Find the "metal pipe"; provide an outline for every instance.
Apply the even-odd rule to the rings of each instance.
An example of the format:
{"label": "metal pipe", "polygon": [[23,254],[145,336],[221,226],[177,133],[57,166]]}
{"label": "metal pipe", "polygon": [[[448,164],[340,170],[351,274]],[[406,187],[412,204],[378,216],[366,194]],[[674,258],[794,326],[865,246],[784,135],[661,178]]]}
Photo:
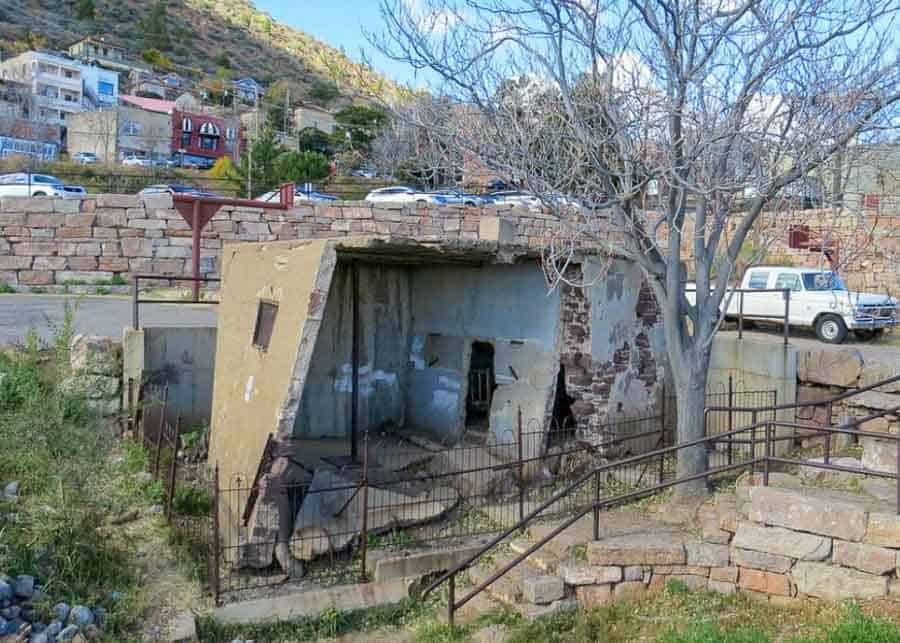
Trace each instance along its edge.
{"label": "metal pipe", "polygon": [[358,430],[359,379],[359,297],[358,266],[356,262],[351,262],[352,328],[352,354],[351,358],[352,370],[351,397],[351,459],[357,462],[358,454],[357,444]]}
{"label": "metal pipe", "polygon": [[220,604],[220,579],[219,575],[220,565],[219,526],[220,491],[219,478],[219,465],[217,460],[214,468],[213,491],[213,499],[212,552],[211,578],[213,598],[216,605]]}
{"label": "metal pipe", "polygon": [[134,330],[139,330],[139,283],[140,277],[136,275],[133,278],[132,305],[132,326]]}
{"label": "metal pipe", "polygon": [[594,541],[599,540],[600,510],[599,506],[601,489],[601,476],[599,472],[595,473],[594,486],[593,518],[593,537]]}
{"label": "metal pipe", "polygon": [[450,576],[449,580],[448,597],[448,623],[452,631],[454,627],[454,613],[456,608],[455,599],[455,574]]}
{"label": "metal pipe", "polygon": [[763,486],[768,486],[769,482],[770,464],[771,451],[770,450],[770,439],[771,423],[767,423],[765,429],[765,456],[763,474]]}
{"label": "metal pipe", "polygon": [[192,301],[195,303],[199,301],[200,289],[200,255],[201,235],[200,212],[200,200],[194,200],[192,210],[192,221],[191,225],[192,231],[192,274],[194,280],[192,284]]}
{"label": "metal pipe", "polygon": [[785,289],[784,294],[785,304],[784,327],[784,344],[786,347],[789,343],[789,321],[790,301],[791,289]]}
{"label": "metal pipe", "polygon": [[[727,418],[728,416],[728,431],[732,431],[733,427],[734,413],[732,409],[734,392],[733,387],[733,375],[729,372],[728,383],[728,406],[729,408]],[[728,464],[733,464],[733,438],[728,441]]]}

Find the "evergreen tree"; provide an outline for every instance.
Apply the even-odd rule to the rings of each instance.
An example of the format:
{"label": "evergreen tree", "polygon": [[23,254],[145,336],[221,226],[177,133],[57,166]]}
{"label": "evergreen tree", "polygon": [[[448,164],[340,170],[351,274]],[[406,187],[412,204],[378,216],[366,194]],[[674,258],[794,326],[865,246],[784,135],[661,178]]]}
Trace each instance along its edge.
{"label": "evergreen tree", "polygon": [[330,165],[327,157],[320,153],[308,151],[299,152],[287,151],[277,157],[274,164],[274,170],[279,184],[290,181],[298,185],[308,182],[318,181],[327,177],[330,172]]}
{"label": "evergreen tree", "polygon": [[242,188],[246,188],[249,175],[253,194],[247,198],[275,189],[281,182],[276,167],[276,159],[284,152],[275,139],[274,132],[266,126],[261,132],[259,138],[252,144],[249,152],[242,155],[240,163],[236,170],[237,174],[240,179]]}

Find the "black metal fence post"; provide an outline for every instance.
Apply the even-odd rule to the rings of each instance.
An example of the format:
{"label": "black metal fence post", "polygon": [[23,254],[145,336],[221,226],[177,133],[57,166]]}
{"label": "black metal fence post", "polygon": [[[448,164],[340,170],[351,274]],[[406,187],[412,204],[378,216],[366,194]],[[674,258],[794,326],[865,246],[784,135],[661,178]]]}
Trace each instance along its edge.
{"label": "black metal fence post", "polygon": [[214,470],[213,489],[212,526],[211,532],[212,542],[211,554],[212,558],[211,565],[211,579],[212,591],[215,604],[219,604],[220,600],[220,558],[219,535],[219,518],[220,496],[219,471],[219,465],[217,460]]}
{"label": "black metal fence post", "polygon": [[525,489],[524,466],[523,432],[522,421],[522,414],[521,407],[518,407],[517,416],[517,438],[518,460],[518,498],[519,520],[521,521],[524,517],[524,501]]}
{"label": "black metal fence post", "polygon": [[744,293],[742,289],[739,293],[739,300],[738,323],[738,338],[742,340],[743,333],[744,321],[743,317],[744,305]]}
{"label": "black metal fence post", "polygon": [[826,430],[825,434],[824,455],[823,460],[825,464],[830,464],[831,448],[831,433],[830,429],[832,425],[832,417],[833,411],[831,402],[827,403],[826,422],[826,426],[828,430]]}
{"label": "black metal fence post", "polygon": [[772,422],[765,424],[765,442],[763,478],[763,486],[768,486],[769,480],[771,449],[771,437]]}
{"label": "black metal fence post", "polygon": [[362,519],[360,549],[361,557],[361,578],[364,582],[367,577],[367,556],[368,534],[368,461],[369,457],[368,440],[368,430],[365,430],[363,438],[363,464],[361,485],[363,510],[362,511]]}
{"label": "black metal fence post", "polygon": [[134,330],[139,330],[139,283],[140,277],[136,275],[133,278],[132,303],[132,326]]}
{"label": "black metal fence post", "polygon": [[455,597],[455,573],[449,577],[448,596],[448,623],[452,631],[454,627]]}
{"label": "black metal fence post", "polygon": [[601,475],[598,470],[595,475],[594,486],[593,518],[593,537],[594,541],[599,540],[600,510],[601,477]]}
{"label": "black metal fence post", "polygon": [[729,465],[733,464],[733,444],[734,436],[730,433],[733,431],[734,415],[733,407],[734,403],[733,374],[729,373],[728,380],[728,389],[727,394],[728,398],[727,429],[729,433],[727,449],[728,450],[727,456]]}

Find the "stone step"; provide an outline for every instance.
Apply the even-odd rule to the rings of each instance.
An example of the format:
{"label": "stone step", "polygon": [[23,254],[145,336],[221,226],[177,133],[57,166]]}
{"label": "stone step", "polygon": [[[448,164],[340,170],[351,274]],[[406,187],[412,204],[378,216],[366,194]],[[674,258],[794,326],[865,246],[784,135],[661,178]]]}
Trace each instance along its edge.
{"label": "stone step", "polygon": [[[524,568],[528,568],[527,563],[522,563],[511,570],[494,582],[485,590],[488,595],[495,599],[514,606],[520,602],[522,595],[522,579],[525,572]],[[469,578],[473,585],[479,585],[488,579],[499,569],[511,561],[514,556],[509,554],[500,554],[488,563],[470,567],[468,571]]]}
{"label": "stone step", "polygon": [[[536,568],[548,573],[554,573],[560,560],[558,556],[545,545],[545,546],[532,553],[525,561]],[[510,541],[509,548],[516,554],[522,554],[535,544],[530,540],[523,538]]]}

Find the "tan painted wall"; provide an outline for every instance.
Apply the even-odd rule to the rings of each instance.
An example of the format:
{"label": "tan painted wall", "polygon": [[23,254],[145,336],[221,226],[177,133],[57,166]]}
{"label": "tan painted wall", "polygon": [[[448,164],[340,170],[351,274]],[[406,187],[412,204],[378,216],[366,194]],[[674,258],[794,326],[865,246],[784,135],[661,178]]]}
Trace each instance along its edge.
{"label": "tan painted wall", "polygon": [[[209,462],[219,464],[222,488],[246,487],[251,484],[264,449],[267,434],[277,432],[278,413],[288,394],[299,352],[305,345],[301,340],[309,311],[319,308],[311,298],[317,283],[323,256],[331,251],[326,240],[313,240],[255,244],[227,245],[223,252],[223,287],[219,315]],[[266,353],[251,344],[260,299],[277,302],[278,308],[269,349]],[[229,494],[224,494],[223,519],[232,519],[243,511],[243,506],[229,506]],[[327,270],[333,269],[333,262],[329,262]]]}

